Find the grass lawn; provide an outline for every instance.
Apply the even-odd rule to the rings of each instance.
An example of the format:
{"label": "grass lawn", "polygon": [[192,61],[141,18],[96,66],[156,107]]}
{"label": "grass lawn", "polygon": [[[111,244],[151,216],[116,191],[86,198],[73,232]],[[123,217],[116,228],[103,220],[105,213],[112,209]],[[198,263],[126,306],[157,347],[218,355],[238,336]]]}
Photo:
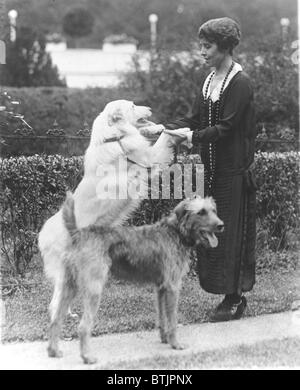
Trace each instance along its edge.
{"label": "grass lawn", "polygon": [[[153,329],[156,325],[156,297],[154,289],[151,285],[144,285],[140,286],[110,279],[105,287],[98,313],[98,317],[93,332],[93,336],[110,333]],[[52,289],[40,271],[32,271],[27,276],[28,281],[37,283],[29,288],[19,289],[12,295],[4,298],[4,318],[2,318],[2,342],[19,341],[25,340],[30,341],[47,339],[47,331],[49,322],[48,313],[48,307],[51,299]],[[267,272],[257,275],[257,281],[253,290],[246,294],[248,301],[248,306],[244,316],[253,316],[290,310],[292,302],[300,298],[299,284],[300,276],[300,271],[279,269],[271,272]],[[183,324],[207,322],[210,313],[223,297],[207,293],[200,289],[198,280],[196,276],[187,276],[184,280],[183,287],[181,291],[179,309],[179,322]],[[78,320],[68,317],[64,323],[63,332],[63,338],[77,338],[77,330]],[[73,306],[73,310],[80,315],[81,311],[80,301],[76,300]]]}

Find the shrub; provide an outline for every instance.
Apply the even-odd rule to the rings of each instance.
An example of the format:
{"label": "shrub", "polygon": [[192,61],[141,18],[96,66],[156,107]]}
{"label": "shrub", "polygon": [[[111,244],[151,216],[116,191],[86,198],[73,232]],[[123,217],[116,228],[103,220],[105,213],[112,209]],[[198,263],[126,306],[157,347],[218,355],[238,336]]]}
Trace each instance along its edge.
{"label": "shrub", "polygon": [[138,42],[135,38],[131,37],[126,34],[113,34],[115,35],[110,35],[106,37],[103,41],[103,43],[120,44],[125,44],[129,43],[133,44],[137,44]]}
{"label": "shrub", "polygon": [[121,87],[126,91],[143,91],[142,99],[151,107],[156,116],[157,121],[165,123],[178,117],[190,114],[193,103],[198,92],[198,86],[202,77],[204,76],[204,70],[198,57],[193,51],[180,56],[167,52],[161,51],[152,57],[150,64],[150,71],[148,72],[142,67],[140,59],[137,55],[134,59],[134,71],[125,75]]}
{"label": "shrub", "polygon": [[92,33],[94,24],[94,19],[93,15],[88,11],[90,10],[80,7],[75,7],[70,10],[64,15],[63,20],[62,26],[64,33],[72,39],[68,39],[68,47],[77,47],[76,39],[90,35]]}
{"label": "shrub", "polygon": [[56,66],[53,66],[52,61],[49,55],[45,50],[46,41],[44,36],[41,32],[37,32],[29,27],[20,27],[17,32],[17,37],[15,42],[11,42],[7,37],[6,42],[6,65],[1,67],[0,80],[0,85],[22,87],[39,86],[65,86],[65,81],[60,79]]}
{"label": "shrub", "polygon": [[299,96],[298,85],[298,70],[297,66],[292,60],[293,49],[289,44],[284,46],[281,37],[277,35],[273,35],[267,39],[263,38],[259,41],[254,42],[251,40],[245,49],[245,53],[240,59],[243,67],[250,77],[253,82],[255,95],[257,123],[261,124],[264,123],[267,130],[268,135],[272,137],[276,136],[281,138],[280,132],[284,127],[295,130],[298,135],[299,128],[299,107],[298,100]]}
{"label": "shrub", "polygon": [[271,153],[259,152],[256,156],[256,170],[258,177],[259,190],[257,193],[257,212],[260,234],[259,239],[265,238],[265,243],[270,249],[275,250],[286,248],[292,244],[290,238],[290,232],[294,231],[299,228],[298,182],[299,174],[299,153],[294,152],[284,153]]}
{"label": "shrub", "polygon": [[[74,190],[81,179],[82,173],[82,157],[65,158],[59,155],[47,156],[36,155],[27,158],[23,157],[0,160],[0,181],[2,185],[2,194],[0,200],[2,253],[13,271],[17,273],[23,273],[36,250],[36,236],[45,220],[57,211],[65,197],[66,189]],[[266,262],[271,261],[269,256],[265,256],[266,248],[270,253],[283,249],[294,249],[293,242],[297,241],[297,233],[299,232],[297,194],[297,183],[299,156],[297,153],[284,153],[276,155],[272,153],[257,153],[256,158],[256,169],[259,185],[257,196],[258,246],[258,254],[261,258],[260,265],[266,257]],[[156,222],[163,214],[167,214],[180,200],[173,199],[169,200],[161,199],[155,200],[145,199],[142,204],[129,221],[130,224],[139,225]],[[189,156],[180,157],[179,162],[185,163],[198,160]]]}
{"label": "shrub", "polygon": [[4,159],[0,161],[0,181],[2,188],[0,201],[1,215],[1,234],[2,254],[7,263],[12,271],[19,274],[23,274],[37,249],[36,242],[36,238],[37,234],[45,220],[55,212],[63,200],[67,189],[74,189],[77,185],[80,179],[82,158],[64,158],[58,155],[52,156],[42,156],[36,155],[27,158],[23,157]]}
{"label": "shrub", "polygon": [[77,7],[72,9],[66,13],[63,19],[63,31],[68,35],[75,37],[80,37],[88,35],[92,32],[93,28],[94,19],[92,14],[86,9],[81,7]]}
{"label": "shrub", "polygon": [[282,269],[289,271],[294,270],[297,268],[299,261],[299,255],[297,250],[291,250],[273,251],[265,247],[262,251],[257,251],[256,262],[256,270],[257,274],[260,274],[275,270]]}
{"label": "shrub", "polygon": [[2,157],[23,156],[31,156],[38,153],[43,153],[48,155],[59,154],[66,157],[73,156],[79,156],[83,154],[87,148],[90,140],[88,136],[76,137],[53,136],[53,135],[47,137],[39,138],[35,136],[27,136],[17,135],[13,137],[7,137],[3,136],[3,141],[1,153]]}

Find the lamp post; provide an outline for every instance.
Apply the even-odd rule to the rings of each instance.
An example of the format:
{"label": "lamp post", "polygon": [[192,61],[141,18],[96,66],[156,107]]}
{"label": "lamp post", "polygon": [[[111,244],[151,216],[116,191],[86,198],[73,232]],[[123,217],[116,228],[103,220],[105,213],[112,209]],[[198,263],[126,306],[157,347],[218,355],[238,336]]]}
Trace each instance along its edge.
{"label": "lamp post", "polygon": [[182,14],[184,11],[184,5],[183,4],[179,4],[177,8],[177,12],[178,14]]}
{"label": "lamp post", "polygon": [[15,42],[16,40],[16,21],[18,16],[18,12],[14,9],[13,9],[8,12],[8,15],[10,23],[10,40],[11,42]]}
{"label": "lamp post", "polygon": [[158,18],[157,14],[153,14],[155,13],[149,15],[150,29],[150,30],[151,50],[154,51],[156,50],[157,30],[157,24]]}
{"label": "lamp post", "polygon": [[284,18],[284,17],[280,19],[280,21],[282,33],[283,47],[287,47],[286,46],[288,35],[288,29],[290,25],[290,21],[289,18]]}

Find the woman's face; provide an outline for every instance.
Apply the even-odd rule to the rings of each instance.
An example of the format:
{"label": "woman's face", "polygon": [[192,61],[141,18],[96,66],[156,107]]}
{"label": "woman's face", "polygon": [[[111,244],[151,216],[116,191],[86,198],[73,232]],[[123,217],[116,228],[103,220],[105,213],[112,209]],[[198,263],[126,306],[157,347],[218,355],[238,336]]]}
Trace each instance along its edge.
{"label": "woman's face", "polygon": [[206,64],[211,67],[215,67],[218,68],[224,59],[226,55],[226,51],[224,52],[219,50],[217,45],[216,43],[212,43],[207,40],[204,38],[199,38],[200,53],[205,60]]}

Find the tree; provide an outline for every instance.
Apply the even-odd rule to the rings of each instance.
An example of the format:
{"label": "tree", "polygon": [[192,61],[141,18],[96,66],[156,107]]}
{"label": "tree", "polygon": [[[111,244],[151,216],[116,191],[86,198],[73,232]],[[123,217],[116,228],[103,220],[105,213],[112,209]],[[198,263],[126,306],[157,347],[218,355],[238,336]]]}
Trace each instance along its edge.
{"label": "tree", "polygon": [[20,27],[17,32],[17,38],[15,42],[11,42],[7,37],[6,42],[6,65],[1,65],[0,84],[2,85],[19,87],[28,86],[65,86],[65,82],[60,79],[57,68],[53,66],[51,58],[45,50],[45,38],[43,34],[35,31],[29,27]]}
{"label": "tree", "polygon": [[63,29],[64,33],[74,39],[89,35],[93,31],[94,19],[90,12],[84,8],[77,7],[72,9],[66,13],[63,19]]}

